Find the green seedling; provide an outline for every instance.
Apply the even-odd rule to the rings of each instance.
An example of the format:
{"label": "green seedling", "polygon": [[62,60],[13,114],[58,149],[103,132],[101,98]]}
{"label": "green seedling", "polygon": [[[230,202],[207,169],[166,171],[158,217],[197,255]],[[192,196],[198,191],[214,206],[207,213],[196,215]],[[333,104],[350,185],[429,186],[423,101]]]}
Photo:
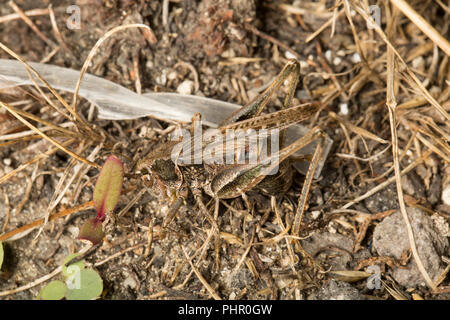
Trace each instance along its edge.
{"label": "green seedling", "polygon": [[69,265],[66,263],[80,255],[77,253],[68,256],[64,261],[62,268],[62,273],[63,279],[51,281],[41,290],[37,298],[41,300],[60,300],[64,298],[68,300],[91,300],[99,297],[103,290],[103,283],[101,278],[95,270],[86,267],[84,259]]}
{"label": "green seedling", "polygon": [[95,218],[88,219],[81,228],[79,234],[78,238],[91,241],[93,245],[100,243],[104,236],[102,224],[106,217],[106,214],[112,212],[119,199],[123,182],[124,172],[123,163],[115,156],[111,155],[106,160],[102,168],[94,190],[93,198],[94,204],[97,214]]}

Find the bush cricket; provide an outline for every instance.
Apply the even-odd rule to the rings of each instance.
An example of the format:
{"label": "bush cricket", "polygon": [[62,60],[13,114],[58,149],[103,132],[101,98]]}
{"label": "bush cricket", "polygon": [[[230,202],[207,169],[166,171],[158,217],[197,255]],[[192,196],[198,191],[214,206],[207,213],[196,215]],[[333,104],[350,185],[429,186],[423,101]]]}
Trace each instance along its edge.
{"label": "bush cricket", "polygon": [[[213,226],[217,228],[216,222],[219,199],[228,199],[237,197],[252,189],[259,190],[267,194],[274,195],[282,193],[288,190],[292,182],[292,172],[290,155],[315,140],[319,140],[314,153],[310,159],[310,163],[298,202],[298,205],[292,225],[291,234],[298,237],[303,214],[306,206],[308,194],[316,168],[322,153],[325,141],[325,135],[318,125],[313,128],[305,135],[288,146],[284,146],[285,130],[288,126],[307,119],[319,110],[318,104],[313,103],[291,106],[293,98],[300,76],[300,64],[295,60],[291,58],[269,87],[252,101],[232,114],[222,122],[217,130],[224,135],[231,130],[279,130],[278,139],[280,150],[272,150],[271,154],[259,161],[248,163],[234,163],[228,164],[224,161],[217,163],[203,163],[183,162],[173,158],[173,148],[181,143],[177,141],[170,141],[151,152],[137,163],[136,172],[145,175],[151,182],[153,188],[173,199],[168,213],[163,221],[163,229],[168,226],[190,191],[194,197],[200,209],[205,215]],[[288,91],[280,111],[261,115],[269,100],[286,80],[288,80]],[[202,191],[216,200],[216,208],[215,217],[211,216],[202,200]],[[204,140],[194,137],[181,145],[187,147],[190,152],[195,150],[195,144],[200,145],[201,150],[205,148]],[[250,152],[247,144],[244,149],[244,158]],[[303,252],[297,240],[292,240],[296,243],[296,248]],[[231,150],[235,151],[237,145],[233,145]],[[279,169],[273,174],[274,167]],[[191,128],[191,134],[196,129]],[[225,153],[231,151],[225,148]]]}

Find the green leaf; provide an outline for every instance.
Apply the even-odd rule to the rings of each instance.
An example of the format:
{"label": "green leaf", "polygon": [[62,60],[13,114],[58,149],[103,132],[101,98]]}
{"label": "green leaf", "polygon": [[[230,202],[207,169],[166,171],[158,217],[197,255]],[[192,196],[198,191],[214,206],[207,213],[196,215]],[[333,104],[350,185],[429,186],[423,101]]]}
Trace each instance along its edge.
{"label": "green leaf", "polygon": [[95,245],[101,242],[104,236],[104,233],[102,229],[102,222],[97,218],[93,218],[86,220],[86,221],[81,228],[79,234],[78,239],[85,240],[89,240],[94,245]]}
{"label": "green leaf", "polygon": [[38,299],[45,300],[61,300],[65,295],[67,291],[67,287],[65,283],[59,280],[56,280],[52,281],[39,292]]}
{"label": "green leaf", "polygon": [[93,196],[94,205],[97,211],[97,218],[102,221],[105,219],[105,215],[113,210],[117,203],[120,195],[123,181],[124,173],[123,163],[118,158],[113,155],[108,157],[103,166],[96,184]]}
{"label": "green leaf", "polygon": [[1,269],[4,257],[4,252],[2,242],[0,242],[0,269]]}
{"label": "green leaf", "polygon": [[79,274],[79,281],[72,282],[66,294],[66,300],[91,300],[99,297],[103,290],[103,283],[101,278],[95,270],[91,269],[82,269]]}
{"label": "green leaf", "polygon": [[69,265],[66,265],[69,261],[81,255],[81,253],[75,253],[66,257],[63,262],[62,267],[62,274],[65,278],[69,277],[73,275],[74,268],[79,268],[80,270],[85,268],[85,264],[84,260],[81,260],[77,262],[73,263],[68,266]]}

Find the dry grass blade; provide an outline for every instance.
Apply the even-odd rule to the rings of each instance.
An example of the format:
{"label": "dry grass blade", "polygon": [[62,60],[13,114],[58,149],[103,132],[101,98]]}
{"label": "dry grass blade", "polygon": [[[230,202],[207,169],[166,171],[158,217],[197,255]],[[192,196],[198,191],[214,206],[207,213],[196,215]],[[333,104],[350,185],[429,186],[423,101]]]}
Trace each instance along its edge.
{"label": "dry grass blade", "polygon": [[[72,131],[60,126],[56,125],[51,122],[38,117],[28,112],[24,111],[21,110],[9,104],[9,107],[15,112],[20,115],[32,120],[40,123],[50,128],[61,132],[65,135],[72,137],[82,138],[80,137],[83,137],[78,133]],[[43,133],[42,128],[38,128],[42,131]],[[33,132],[35,132],[34,129]]]}
{"label": "dry grass blade", "polygon": [[345,126],[356,134],[360,135],[367,138],[378,142],[382,144],[388,144],[389,142],[368,131],[364,129],[354,125],[344,119],[340,117],[335,113],[333,112],[329,112],[329,115],[333,118],[337,120],[341,123],[345,125]]}
{"label": "dry grass blade", "polygon": [[[58,151],[60,149],[58,148],[53,148],[43,153],[24,163],[15,169],[0,177],[0,185],[2,184],[16,174],[26,168],[30,165],[37,162],[38,161],[45,158]],[[67,146],[71,144],[75,141],[74,139],[70,139],[60,144],[64,145],[62,146]]]}
{"label": "dry grass blade", "polygon": [[329,273],[334,279],[350,283],[359,281],[367,278],[371,276],[371,274],[364,271],[363,271],[341,270],[343,271],[332,271]]}
{"label": "dry grass blade", "polygon": [[[49,13],[48,9],[33,9],[31,10],[25,11],[24,14],[29,17],[31,16],[35,16],[46,15]],[[0,17],[0,24],[11,21],[16,20],[21,18],[21,15],[17,14],[18,13],[15,13],[11,14]]]}
{"label": "dry grass blade", "polygon": [[395,58],[393,50],[389,47],[387,49],[387,84],[386,103],[389,113],[392,141],[392,149],[394,164],[394,168],[398,199],[399,200],[400,210],[407,228],[408,237],[414,259],[422,275],[430,288],[436,291],[436,286],[428,274],[419,255],[415,241],[414,234],[408,215],[403,197],[403,193],[400,170],[397,133],[396,122],[396,108],[397,104],[394,92],[395,70]]}
{"label": "dry grass blade", "polygon": [[295,216],[292,228],[291,234],[295,236],[299,236],[301,224],[302,222],[304,213],[306,209],[308,193],[310,187],[313,179],[314,173],[316,171],[317,165],[323,151],[324,145],[324,139],[325,138],[321,137],[320,141],[313,155],[307,174],[305,178],[300,197],[299,198],[298,205]]}
{"label": "dry grass blade", "polygon": [[59,30],[57,25],[56,20],[55,14],[51,4],[48,6],[49,14],[53,30],[60,45],[63,50],[73,58],[75,58],[75,57],[64,41],[63,37]]}
{"label": "dry grass blade", "polygon": [[386,282],[382,281],[382,284],[385,289],[389,292],[389,294],[397,300],[408,300],[399,290],[393,287],[391,288]]}
{"label": "dry grass blade", "polygon": [[61,144],[44,133],[37,128],[25,119],[15,111],[14,110],[10,105],[1,101],[0,102],[0,106],[4,107],[6,109],[11,113],[19,120],[32,130],[54,145],[74,158],[84,163],[96,168],[100,168],[101,167],[97,164],[92,162],[76,154],[65,147]]}
{"label": "dry grass blade", "polygon": [[430,135],[433,140],[439,145],[437,146],[435,145],[429,141],[419,133],[417,133],[417,137],[422,143],[441,157],[447,162],[450,162],[450,150],[449,146],[444,144],[438,139],[432,135]]}
{"label": "dry grass blade", "polygon": [[[353,7],[366,21],[370,21],[372,24],[374,29],[386,44],[393,52],[397,58],[400,63],[402,68],[406,69],[406,73],[403,73],[406,79],[411,86],[417,88],[423,95],[431,105],[437,109],[447,120],[447,126],[450,122],[450,116],[444,108],[440,105],[423,85],[421,81],[417,77],[410,69],[400,54],[389,40],[383,30],[375,23],[373,23],[373,19],[369,16],[367,8],[356,5],[354,3]],[[360,1],[357,2],[361,5]]]}
{"label": "dry grass blade", "polygon": [[435,28],[434,28],[420,15],[404,0],[391,0],[391,4],[392,3],[404,14],[423,32],[450,57],[450,45],[449,41],[437,32]]}
{"label": "dry grass blade", "polygon": [[[41,77],[37,71],[32,68],[29,64],[18,55],[2,43],[0,41],[0,48],[6,52],[14,58],[23,64],[27,70],[46,86],[55,98],[56,97],[59,102],[72,114],[73,118],[77,120],[77,121],[82,124],[86,124],[85,123],[78,115],[67,103],[49,84],[46,80]],[[90,127],[85,125],[85,127],[89,128]]]}
{"label": "dry grass blade", "polygon": [[[382,190],[396,180],[396,176],[393,176],[384,182],[371,189],[364,194],[360,196],[349,202],[337,210],[332,212],[333,213],[343,209],[346,209],[359,202],[369,197]],[[400,176],[404,175],[413,169],[418,165],[423,162],[430,156],[432,152],[431,150],[427,150],[427,151],[423,153],[421,157],[418,158],[406,167],[401,171]]]}

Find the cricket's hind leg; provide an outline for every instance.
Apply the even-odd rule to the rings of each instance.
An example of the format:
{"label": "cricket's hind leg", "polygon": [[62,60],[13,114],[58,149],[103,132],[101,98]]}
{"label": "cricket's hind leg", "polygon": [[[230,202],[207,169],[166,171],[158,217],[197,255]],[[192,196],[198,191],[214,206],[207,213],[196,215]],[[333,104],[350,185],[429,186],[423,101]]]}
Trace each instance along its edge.
{"label": "cricket's hind leg", "polygon": [[280,163],[277,173],[272,175],[268,175],[260,182],[254,187],[254,190],[263,192],[270,195],[275,196],[286,193],[292,185],[293,177],[293,171],[290,165],[290,161],[287,160]]}

